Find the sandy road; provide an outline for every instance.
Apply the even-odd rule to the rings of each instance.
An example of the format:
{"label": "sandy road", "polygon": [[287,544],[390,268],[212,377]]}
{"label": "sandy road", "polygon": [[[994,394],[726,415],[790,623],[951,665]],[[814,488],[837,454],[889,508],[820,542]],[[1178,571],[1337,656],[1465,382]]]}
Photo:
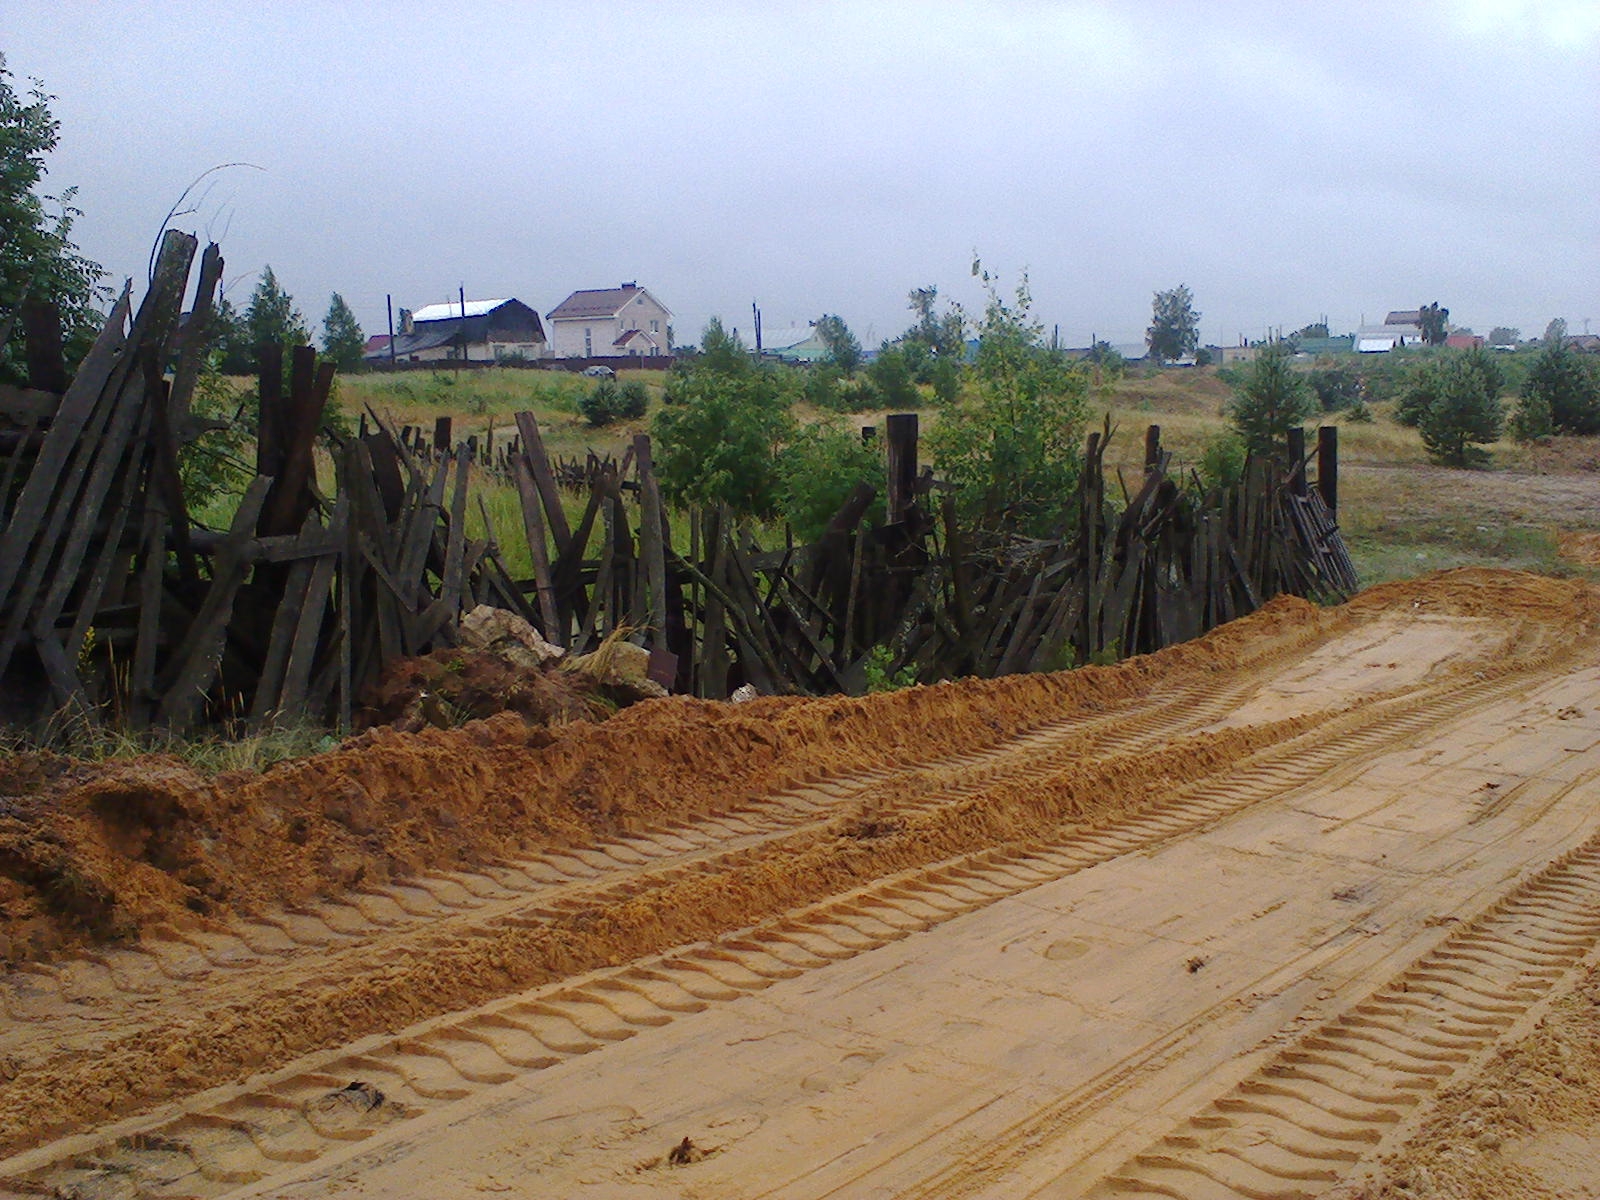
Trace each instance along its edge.
{"label": "sandy road", "polygon": [[[1256,660],[1225,672],[1185,669],[1141,699],[1043,714],[1036,728],[978,751],[860,769],[668,828],[239,924],[230,931],[170,936],[5,982],[9,1023],[0,1035],[13,1075],[0,1096],[13,1129],[47,1131],[0,1166],[19,1186],[81,1196],[202,1195],[848,1196],[1313,1195],[1358,1177],[1409,1133],[1436,1089],[1467,1076],[1570,986],[1600,940],[1600,662],[1592,628],[1558,609],[1520,612],[1421,593],[1372,602],[1273,636]],[[350,1006],[459,968],[601,927],[612,935],[610,959],[540,988],[497,993],[492,979],[404,1029]],[[39,1086],[116,1086],[154,1058],[212,1044],[219,1086],[163,1098],[117,1122],[62,1130],[68,1106],[33,1097]],[[273,1030],[332,1010],[361,1035],[293,1056],[272,1053]]]}

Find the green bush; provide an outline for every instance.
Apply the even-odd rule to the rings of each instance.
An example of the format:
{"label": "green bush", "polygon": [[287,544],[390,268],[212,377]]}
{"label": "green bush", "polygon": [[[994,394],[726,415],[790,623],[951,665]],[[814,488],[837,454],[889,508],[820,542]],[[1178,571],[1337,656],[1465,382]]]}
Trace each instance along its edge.
{"label": "green bush", "polygon": [[795,430],[791,407],[799,385],[793,373],[755,364],[739,350],[737,339],[722,334],[720,323],[714,321],[701,342],[706,351],[672,377],[671,402],[656,413],[653,432],[657,448],[657,470],[665,496],[679,504],[727,504],[735,513],[768,518],[778,510],[781,484],[780,451]]}
{"label": "green bush", "polygon": [[1344,410],[1362,401],[1364,396],[1363,382],[1360,373],[1353,367],[1344,365],[1313,369],[1307,374],[1307,381],[1316,395],[1322,411],[1328,413]]}
{"label": "green bush", "polygon": [[604,379],[591,391],[579,400],[579,411],[593,427],[602,427],[618,420],[634,420],[644,416],[647,403],[647,391],[642,383],[635,381],[620,384],[613,379]]}
{"label": "green bush", "polygon": [[1030,317],[1031,300],[1025,277],[1016,290],[1015,304],[1008,305],[1000,298],[989,274],[981,274],[989,296],[968,394],[945,408],[926,441],[943,477],[957,488],[957,504],[970,523],[989,529],[1007,529],[1048,537],[1074,490],[1081,467],[1081,437],[1086,420],[1088,385],[1084,369],[1043,344],[1042,327]]}
{"label": "green bush", "polygon": [[1231,488],[1242,478],[1247,455],[1247,447],[1244,439],[1237,431],[1225,430],[1212,435],[1203,448],[1197,470],[1205,490]]}
{"label": "green bush", "polygon": [[1567,346],[1563,337],[1548,340],[1535,357],[1522,384],[1521,393],[1525,407],[1531,401],[1530,416],[1548,410],[1551,433],[1575,435],[1592,435],[1600,432],[1600,372],[1586,357]]}
{"label": "green bush", "polygon": [[611,379],[604,379],[579,401],[579,410],[592,427],[604,427],[618,418],[619,390],[615,381]]}
{"label": "green bush", "polygon": [[877,407],[894,410],[919,407],[920,400],[910,363],[904,351],[899,348],[885,344],[865,372],[876,394]]}
{"label": "green bush", "polygon": [[880,493],[868,512],[869,523],[881,522],[883,514],[882,491],[885,468],[879,448],[865,444],[854,429],[838,422],[820,422],[805,429],[785,448],[782,464],[781,508],[797,538],[808,542],[817,539],[858,483],[866,482]]}

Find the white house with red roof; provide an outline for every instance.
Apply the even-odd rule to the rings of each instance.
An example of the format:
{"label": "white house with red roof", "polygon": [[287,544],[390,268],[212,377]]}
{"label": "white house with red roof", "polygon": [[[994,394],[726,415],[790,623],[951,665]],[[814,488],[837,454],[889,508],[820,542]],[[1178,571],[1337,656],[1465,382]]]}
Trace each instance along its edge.
{"label": "white house with red roof", "polygon": [[580,358],[667,355],[671,352],[671,312],[635,281],[614,288],[575,291],[546,316],[549,340],[548,354],[553,357]]}

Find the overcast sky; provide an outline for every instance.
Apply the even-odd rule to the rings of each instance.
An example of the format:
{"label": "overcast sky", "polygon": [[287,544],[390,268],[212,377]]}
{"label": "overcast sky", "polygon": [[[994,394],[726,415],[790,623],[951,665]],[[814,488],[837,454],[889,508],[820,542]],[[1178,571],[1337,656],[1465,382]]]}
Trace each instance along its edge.
{"label": "overcast sky", "polygon": [[446,299],[515,296],[546,314],[571,291],[637,280],[673,311],[679,341],[693,340],[714,313],[748,335],[754,298],[770,331],[835,311],[869,344],[905,329],[907,290],[927,283],[976,310],[982,298],[969,272],[973,251],[1010,286],[1027,269],[1039,319],[1069,343],[1142,341],[1153,291],[1187,283],[1201,312],[1203,340],[1227,344],[1327,317],[1337,333],[1435,299],[1479,333],[1503,323],[1535,335],[1552,316],[1600,327],[1600,0],[1353,4],[1128,2],[1114,3],[520,3],[80,3],[73,0],[5,0],[0,40],[16,85],[41,77],[63,128],[47,184],[78,187],[80,247],[115,277],[142,275],[164,214],[194,178],[216,164],[243,161],[201,185],[198,211],[174,222],[222,243],[229,294],[241,307],[266,263],[318,329],[332,291],[348,299],[369,334],[385,329],[385,293],[409,309]]}

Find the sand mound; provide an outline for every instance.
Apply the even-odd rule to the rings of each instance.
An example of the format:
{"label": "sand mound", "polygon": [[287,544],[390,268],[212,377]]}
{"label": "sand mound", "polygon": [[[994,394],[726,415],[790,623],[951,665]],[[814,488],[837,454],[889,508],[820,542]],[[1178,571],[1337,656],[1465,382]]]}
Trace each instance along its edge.
{"label": "sand mound", "polygon": [[[597,701],[579,688],[556,692],[521,677],[501,714],[456,728],[403,733],[379,726],[313,758],[209,780],[172,758],[151,757],[99,767],[46,756],[17,756],[0,764],[0,956],[9,961],[45,958],[71,946],[135,936],[154,925],[202,926],[229,913],[300,903],[359,885],[584,843],[652,824],[721,811],[793,784],[864,763],[893,764],[977,749],[1054,719],[1142,697],[1176,679],[1234,669],[1358,615],[1392,610],[1593,622],[1596,598],[1581,584],[1507,572],[1458,571],[1370,590],[1339,611],[1285,597],[1194,642],[1120,664],[1057,674],[960,681],[865,698],[761,699],[738,705],[674,698],[641,703],[600,724],[589,723]],[[495,663],[456,652],[408,664],[379,709],[445,677],[460,680],[455,702],[469,705],[502,684]],[[532,714],[573,723],[530,727]]]}

